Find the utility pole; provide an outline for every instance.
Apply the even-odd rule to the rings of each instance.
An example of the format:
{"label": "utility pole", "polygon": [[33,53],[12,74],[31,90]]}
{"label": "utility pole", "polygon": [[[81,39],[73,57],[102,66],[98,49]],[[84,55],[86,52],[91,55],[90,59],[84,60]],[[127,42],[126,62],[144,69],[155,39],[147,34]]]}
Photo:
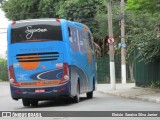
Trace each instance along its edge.
{"label": "utility pole", "polygon": [[[109,44],[109,50],[110,64],[110,77],[111,89],[114,90],[116,89],[116,85],[115,82],[116,84],[115,79],[115,69],[114,54],[114,45],[113,44]],[[109,37],[110,41],[112,38],[114,41],[113,34],[112,19],[112,0],[108,0],[108,25]]]}
{"label": "utility pole", "polygon": [[126,84],[126,51],[125,36],[125,24],[124,13],[124,9],[125,5],[124,0],[121,0],[121,76],[122,84]]}

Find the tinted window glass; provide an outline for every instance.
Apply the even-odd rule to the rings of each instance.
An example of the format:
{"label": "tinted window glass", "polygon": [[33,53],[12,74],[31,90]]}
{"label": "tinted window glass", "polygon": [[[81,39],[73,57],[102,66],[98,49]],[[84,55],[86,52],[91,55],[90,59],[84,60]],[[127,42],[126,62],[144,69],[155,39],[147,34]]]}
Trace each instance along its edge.
{"label": "tinted window glass", "polygon": [[72,27],[68,27],[69,37],[70,44],[71,48],[73,51],[77,51],[78,52],[80,48],[79,49],[79,44],[78,31],[76,28]]}
{"label": "tinted window glass", "polygon": [[62,41],[62,35],[61,26],[59,22],[53,21],[37,21],[35,22],[29,22],[17,23],[13,25],[12,24],[11,35],[11,43],[28,42],[35,42],[44,41],[42,42],[47,41]]}
{"label": "tinted window glass", "polygon": [[84,51],[85,50],[84,45],[84,30],[80,29],[78,29],[79,37],[80,47],[80,51]]}
{"label": "tinted window glass", "polygon": [[88,33],[89,43],[90,46],[93,51],[93,44],[92,37],[90,33]]}

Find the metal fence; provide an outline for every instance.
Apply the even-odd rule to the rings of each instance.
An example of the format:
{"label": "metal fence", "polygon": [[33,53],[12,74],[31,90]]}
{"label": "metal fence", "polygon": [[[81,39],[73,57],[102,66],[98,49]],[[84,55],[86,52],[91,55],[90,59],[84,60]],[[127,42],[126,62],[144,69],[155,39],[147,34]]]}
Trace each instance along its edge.
{"label": "metal fence", "polygon": [[151,86],[152,83],[160,83],[160,73],[159,75],[160,67],[160,60],[156,60],[153,62],[151,62],[147,64],[143,63],[145,62],[140,62],[137,60],[135,60],[134,63],[134,77],[136,81],[136,85],[139,86],[145,87],[150,86]]}
{"label": "metal fence", "polygon": [[[97,58],[97,81],[99,84],[108,83],[110,82],[110,70],[109,61],[109,57],[107,54],[107,56],[99,58]],[[115,68],[116,82],[121,82],[121,59],[120,55],[116,56],[115,57]],[[130,78],[128,64],[127,67],[127,81],[130,81]]]}

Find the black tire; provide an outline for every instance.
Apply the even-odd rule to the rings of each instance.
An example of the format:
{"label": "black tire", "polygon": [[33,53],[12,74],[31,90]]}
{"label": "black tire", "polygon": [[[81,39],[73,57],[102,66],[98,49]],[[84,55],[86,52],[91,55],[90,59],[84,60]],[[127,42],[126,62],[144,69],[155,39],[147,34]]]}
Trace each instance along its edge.
{"label": "black tire", "polygon": [[93,79],[93,92],[96,88],[95,87],[95,79]]}
{"label": "black tire", "polygon": [[79,97],[80,92],[79,83],[77,85],[77,95],[73,97],[73,103],[79,103],[80,99],[80,95]]}
{"label": "black tire", "polygon": [[64,99],[63,101],[65,104],[69,104],[72,103],[72,99],[70,98],[66,98],[68,99]]}
{"label": "black tire", "polygon": [[30,106],[30,101],[26,99],[22,99],[23,106]]}
{"label": "black tire", "polygon": [[86,93],[87,98],[89,99],[93,98],[93,91]]}
{"label": "black tire", "polygon": [[34,107],[38,106],[38,101],[36,100],[31,100],[30,103],[32,107]]}

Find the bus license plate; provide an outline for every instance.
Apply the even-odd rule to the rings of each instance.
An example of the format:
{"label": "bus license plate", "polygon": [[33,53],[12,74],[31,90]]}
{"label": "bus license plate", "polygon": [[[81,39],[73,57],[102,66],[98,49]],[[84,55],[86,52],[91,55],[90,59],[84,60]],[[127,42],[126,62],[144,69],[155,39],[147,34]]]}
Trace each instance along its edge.
{"label": "bus license plate", "polygon": [[45,89],[35,89],[35,93],[41,93],[45,92]]}

